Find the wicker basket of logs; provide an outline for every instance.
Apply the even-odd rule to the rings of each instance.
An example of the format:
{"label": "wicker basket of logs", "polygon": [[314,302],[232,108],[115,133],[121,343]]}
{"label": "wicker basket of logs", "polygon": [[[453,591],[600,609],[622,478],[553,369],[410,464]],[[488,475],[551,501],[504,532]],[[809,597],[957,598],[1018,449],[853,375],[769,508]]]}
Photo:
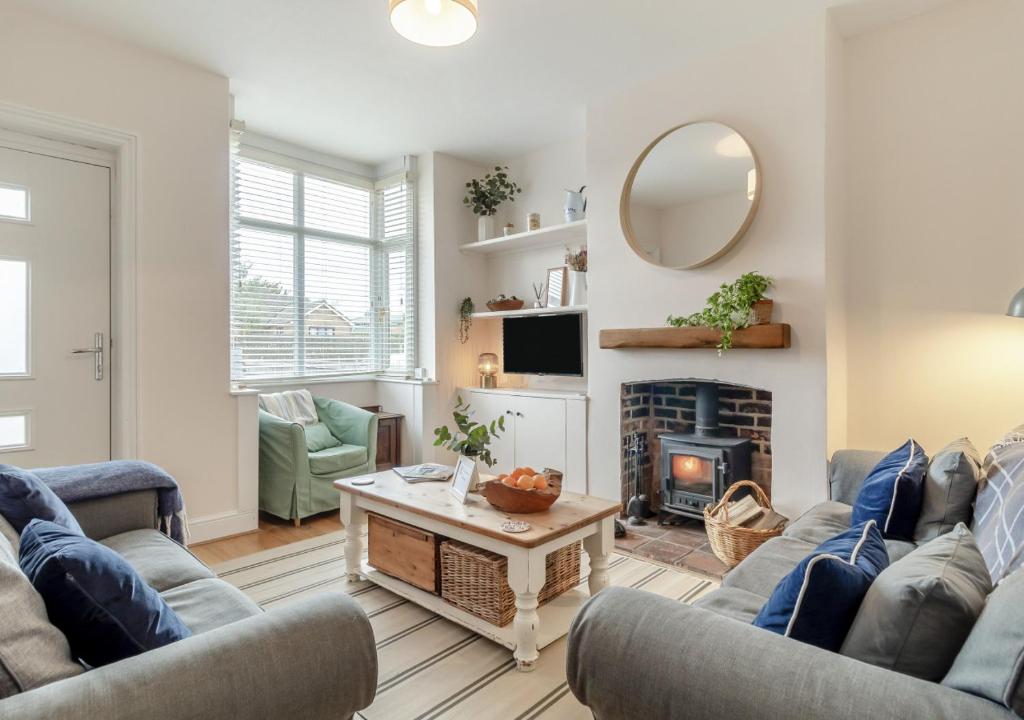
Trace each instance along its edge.
{"label": "wicker basket of logs", "polygon": [[719,502],[704,509],[705,526],[713,552],[724,563],[732,567],[737,565],[762,544],[772,538],[781,535],[785,525],[767,529],[758,529],[729,524],[728,507],[734,493],[742,488],[751,488],[757,503],[768,511],[772,510],[771,503],[762,489],[754,482],[745,480],[733,484],[728,488]]}

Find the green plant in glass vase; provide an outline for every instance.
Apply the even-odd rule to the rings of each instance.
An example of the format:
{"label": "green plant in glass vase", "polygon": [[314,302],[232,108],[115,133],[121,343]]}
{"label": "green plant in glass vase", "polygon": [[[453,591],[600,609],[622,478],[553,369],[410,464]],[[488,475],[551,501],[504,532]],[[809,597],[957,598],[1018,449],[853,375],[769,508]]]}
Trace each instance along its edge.
{"label": "green plant in glass vase", "polygon": [[725,283],[708,298],[704,309],[688,316],[668,316],[667,324],[674,327],[707,327],[722,331],[722,337],[717,347],[719,356],[732,347],[733,334],[735,330],[747,327],[751,324],[751,312],[755,303],[764,298],[764,294],[774,283],[773,279],[756,272],[748,272],[732,283]]}
{"label": "green plant in glass vase", "polygon": [[472,412],[470,404],[466,402],[459,395],[453,415],[456,428],[454,432],[446,425],[434,429],[434,446],[444,446],[449,450],[464,456],[477,459],[493,467],[498,460],[492,456],[489,445],[493,439],[499,437],[505,430],[504,415],[487,423],[479,423],[471,419]]}

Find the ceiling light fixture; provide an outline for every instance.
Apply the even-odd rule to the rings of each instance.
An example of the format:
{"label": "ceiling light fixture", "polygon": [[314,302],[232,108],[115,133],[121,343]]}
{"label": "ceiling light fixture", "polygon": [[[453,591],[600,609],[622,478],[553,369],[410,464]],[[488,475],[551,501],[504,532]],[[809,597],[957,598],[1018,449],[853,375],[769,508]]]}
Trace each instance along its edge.
{"label": "ceiling light fixture", "polygon": [[410,41],[426,46],[443,47],[457,45],[466,41],[476,32],[478,22],[477,11],[478,0],[389,0],[389,11],[391,24],[398,33]]}
{"label": "ceiling light fixture", "polygon": [[1024,318],[1024,288],[1022,288],[1012,299],[1006,314],[1012,317]]}

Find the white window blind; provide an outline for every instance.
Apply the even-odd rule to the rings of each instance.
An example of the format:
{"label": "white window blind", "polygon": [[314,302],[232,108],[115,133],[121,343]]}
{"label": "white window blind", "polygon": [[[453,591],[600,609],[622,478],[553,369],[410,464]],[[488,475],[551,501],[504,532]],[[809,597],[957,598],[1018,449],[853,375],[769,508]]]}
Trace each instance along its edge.
{"label": "white window blind", "polygon": [[231,304],[232,379],[237,382],[375,373],[408,374],[415,365],[415,240],[413,186],[404,174],[378,183],[311,168],[307,164],[239,146],[236,138],[233,144],[232,279]]}

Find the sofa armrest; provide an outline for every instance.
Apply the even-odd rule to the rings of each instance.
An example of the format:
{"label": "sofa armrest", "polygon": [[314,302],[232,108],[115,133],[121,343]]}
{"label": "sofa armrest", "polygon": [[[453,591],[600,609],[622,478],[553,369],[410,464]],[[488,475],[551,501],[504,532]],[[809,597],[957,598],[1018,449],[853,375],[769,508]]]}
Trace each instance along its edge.
{"label": "sofa armrest", "polygon": [[325,593],[209,632],[0,701],[0,717],[27,720],[191,720],[202,718],[338,720],[348,718],[372,702],[378,677],[374,638],[367,616],[353,599],[340,593]]}
{"label": "sofa armrest", "polygon": [[274,468],[294,478],[299,472],[308,472],[308,456],[303,425],[282,419],[261,409],[258,414],[260,441],[260,472]]}
{"label": "sofa armrest", "polygon": [[87,536],[95,540],[101,540],[117,534],[140,529],[159,529],[158,504],[158,492],[154,489],[129,492],[98,498],[69,503],[68,507]]}
{"label": "sofa armrest", "polygon": [[337,400],[319,397],[314,397],[314,402],[320,419],[338,439],[344,443],[367,448],[371,471],[375,465],[378,419],[376,414]]}
{"label": "sofa armrest", "polygon": [[706,720],[751,720],[763,718],[799,718],[809,720],[861,720],[865,718],[892,720],[1011,720],[1014,716],[1008,710],[987,700],[816,648],[714,613],[637,590],[610,587],[588,602],[578,613],[569,632],[567,674],[570,689],[598,720],[628,718]]}
{"label": "sofa armrest", "polygon": [[829,462],[828,472],[830,499],[850,505],[854,504],[861,487],[867,476],[879,461],[884,458],[886,453],[878,451],[844,449],[836,451]]}

